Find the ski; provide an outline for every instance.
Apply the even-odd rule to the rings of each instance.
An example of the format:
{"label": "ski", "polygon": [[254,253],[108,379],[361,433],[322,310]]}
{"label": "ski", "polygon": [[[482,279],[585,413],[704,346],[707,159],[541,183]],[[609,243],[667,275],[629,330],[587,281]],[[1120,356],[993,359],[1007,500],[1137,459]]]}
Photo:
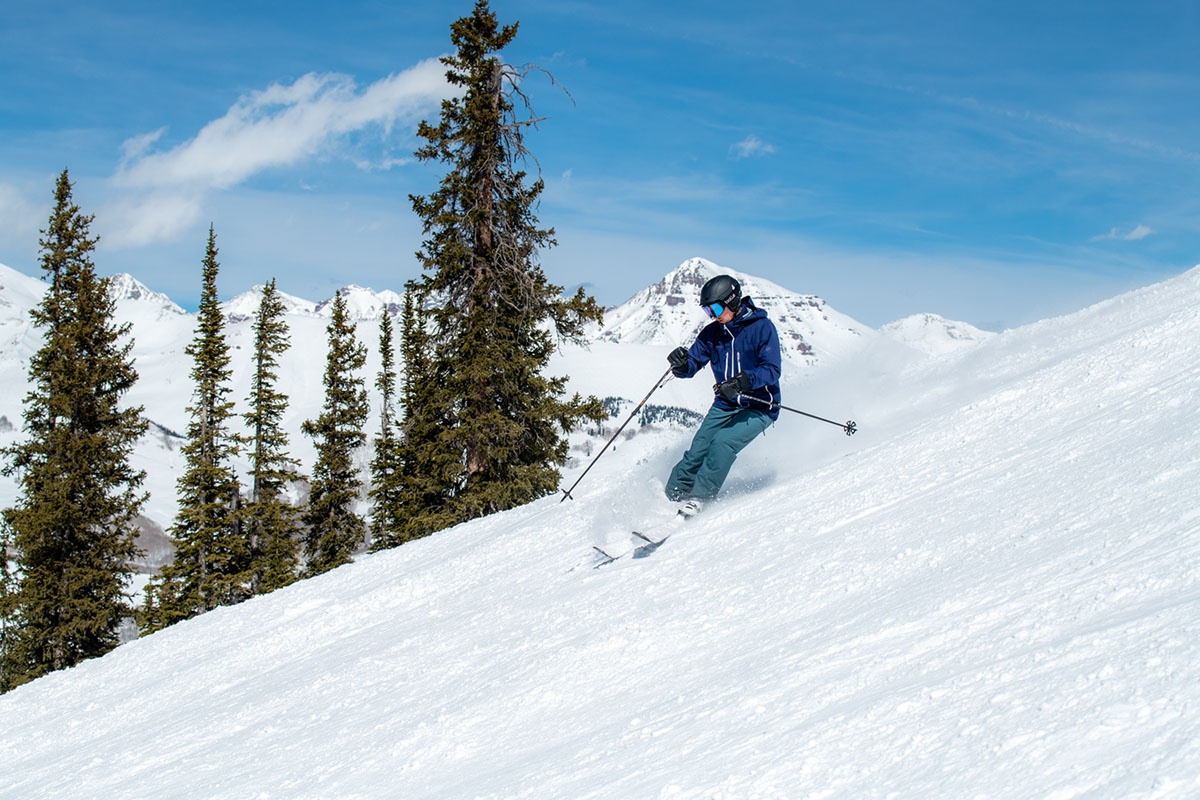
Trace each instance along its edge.
{"label": "ski", "polygon": [[592,567],[596,569],[606,566],[629,555],[636,559],[645,558],[654,552],[670,537],[670,533],[660,539],[654,539],[641,532],[634,530],[630,534],[640,539],[645,543],[621,553],[613,554],[593,544],[592,549],[604,559]]}
{"label": "ski", "polygon": [[637,559],[644,558],[650,555],[654,552],[670,537],[670,533],[658,540],[653,539],[638,531],[632,531],[632,534],[643,540],[646,544],[639,546],[633,550],[633,558]]}
{"label": "ski", "polygon": [[614,554],[607,551],[598,546],[593,545],[592,548],[603,560],[594,565],[594,569],[606,566],[630,554],[634,558],[644,558],[656,550],[666,538],[657,541],[637,531],[631,531],[633,535],[643,540],[646,544],[631,549],[621,553]]}
{"label": "ski", "polygon": [[593,549],[602,556],[605,560],[595,565],[595,569],[607,565],[618,559],[625,554],[612,555],[597,546],[593,545]]}

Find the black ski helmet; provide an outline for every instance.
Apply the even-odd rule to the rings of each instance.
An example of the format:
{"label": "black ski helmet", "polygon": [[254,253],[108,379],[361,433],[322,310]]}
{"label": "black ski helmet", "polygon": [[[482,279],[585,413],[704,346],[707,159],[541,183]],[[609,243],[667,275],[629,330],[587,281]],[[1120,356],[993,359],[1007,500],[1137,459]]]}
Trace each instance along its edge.
{"label": "black ski helmet", "polygon": [[700,294],[700,306],[705,307],[715,304],[720,304],[723,308],[732,310],[736,314],[740,308],[742,299],[740,283],[730,275],[719,275],[705,282]]}

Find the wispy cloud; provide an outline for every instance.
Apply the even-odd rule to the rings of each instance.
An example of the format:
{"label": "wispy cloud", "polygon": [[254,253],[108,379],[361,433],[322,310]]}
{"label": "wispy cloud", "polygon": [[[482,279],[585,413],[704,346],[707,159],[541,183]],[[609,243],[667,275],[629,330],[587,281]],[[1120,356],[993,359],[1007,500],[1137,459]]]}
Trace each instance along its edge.
{"label": "wispy cloud", "polygon": [[730,153],[736,159],[742,159],[754,156],[773,154],[776,150],[775,146],[767,143],[762,140],[754,134],[749,134],[746,138],[730,147]]}
{"label": "wispy cloud", "polygon": [[1133,229],[1126,233],[1122,233],[1115,227],[1105,234],[1093,237],[1088,241],[1118,240],[1131,241],[1135,241],[1143,239],[1155,233],[1153,229],[1147,226],[1139,224]]}
{"label": "wispy cloud", "polygon": [[414,159],[406,157],[400,158],[389,156],[384,156],[376,160],[356,158],[352,159],[355,166],[359,169],[365,172],[387,171],[395,167],[402,166],[413,163]]}
{"label": "wispy cloud", "polygon": [[129,163],[143,156],[165,133],[167,129],[165,126],[155,131],[130,138],[122,144],[123,157],[119,169],[124,170]]}
{"label": "wispy cloud", "polygon": [[8,240],[25,242],[37,234],[40,225],[45,223],[48,215],[48,204],[44,206],[33,202],[17,187],[6,183],[0,183],[0,240]]}
{"label": "wispy cloud", "polygon": [[204,189],[200,188],[192,189],[180,187],[139,193],[136,197],[115,200],[106,207],[102,220],[106,221],[106,231],[101,241],[109,248],[116,249],[141,246],[157,242],[171,240],[202,217]]}
{"label": "wispy cloud", "polygon": [[[413,123],[452,91],[444,79],[444,67],[434,58],[376,82],[360,90],[349,75],[309,73],[290,84],[275,84],[243,96],[220,118],[208,123],[190,140],[163,152],[148,152],[164,133],[163,129],[127,140],[123,147],[123,159],[112,183],[127,195],[107,211],[111,229],[106,238],[109,247],[134,247],[175,237],[199,218],[207,192],[231,188],[266,170],[292,166],[333,151],[346,135],[379,126],[387,136],[396,124]],[[351,159],[364,170],[387,169],[408,161],[384,156],[378,159]]]}

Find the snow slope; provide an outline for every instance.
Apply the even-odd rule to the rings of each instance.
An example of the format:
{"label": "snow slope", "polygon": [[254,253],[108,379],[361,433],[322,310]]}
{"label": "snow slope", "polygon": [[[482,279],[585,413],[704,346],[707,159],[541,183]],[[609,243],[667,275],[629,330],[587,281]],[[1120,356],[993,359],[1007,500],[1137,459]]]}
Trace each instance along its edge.
{"label": "snow slope", "polygon": [[811,374],[793,395],[856,415],[863,433],[848,439],[832,427],[787,415],[742,457],[723,497],[649,558],[592,569],[591,544],[622,548],[632,524],[667,530],[660,480],[687,439],[681,432],[635,437],[602,458],[570,503],[551,498],[465,525],[123,646],[105,657],[36,681],[0,699],[0,795],[7,797],[242,798],[1050,798],[1186,798],[1200,796],[1200,431],[1200,268],[1066,317],[1003,333],[957,357],[906,361],[884,375],[892,354],[864,352],[861,362]]}

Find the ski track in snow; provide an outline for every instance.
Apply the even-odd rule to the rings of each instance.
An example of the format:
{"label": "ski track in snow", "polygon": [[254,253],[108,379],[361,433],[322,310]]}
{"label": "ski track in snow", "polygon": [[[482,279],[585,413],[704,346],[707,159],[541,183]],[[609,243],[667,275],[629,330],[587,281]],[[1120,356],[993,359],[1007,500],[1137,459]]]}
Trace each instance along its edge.
{"label": "ski track in snow", "polygon": [[[854,402],[863,434],[848,440],[834,428],[786,416],[735,465],[727,496],[685,525],[654,556],[593,569],[592,544],[630,547],[627,530],[648,520],[661,530],[670,511],[657,496],[665,471],[688,442],[682,433],[647,434],[616,445],[565,503],[550,498],[415,542],[233,608],[222,608],[0,697],[0,797],[405,798],[1177,798],[1200,797],[1200,430],[1200,274],[1200,270],[1071,315],[1002,334],[958,358],[911,365]],[[824,400],[819,371],[791,395]]]}

